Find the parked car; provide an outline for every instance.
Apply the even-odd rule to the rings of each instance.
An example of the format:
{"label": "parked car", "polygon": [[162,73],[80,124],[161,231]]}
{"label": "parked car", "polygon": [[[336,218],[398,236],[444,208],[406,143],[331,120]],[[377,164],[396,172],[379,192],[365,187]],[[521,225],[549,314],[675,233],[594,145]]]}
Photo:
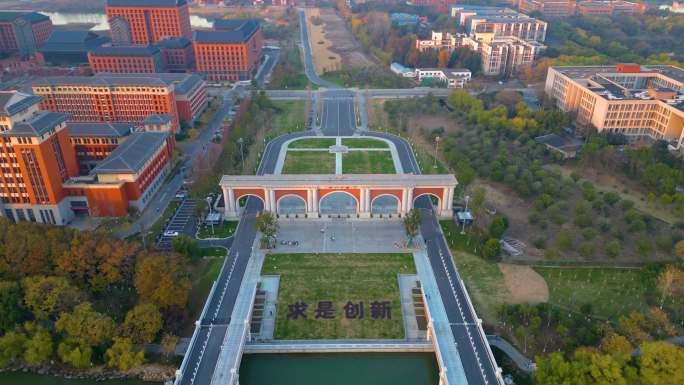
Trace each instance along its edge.
{"label": "parked car", "polygon": [[175,237],[179,236],[179,232],[178,231],[174,231],[166,230],[168,231],[164,231],[163,235],[167,237]]}

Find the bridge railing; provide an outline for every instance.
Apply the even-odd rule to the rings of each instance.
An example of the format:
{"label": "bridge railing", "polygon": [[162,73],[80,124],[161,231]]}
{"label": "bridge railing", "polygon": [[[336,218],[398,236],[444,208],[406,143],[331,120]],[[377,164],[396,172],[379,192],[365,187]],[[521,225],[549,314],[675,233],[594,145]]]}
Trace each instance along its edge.
{"label": "bridge railing", "polygon": [[217,285],[217,281],[214,281],[208,297],[204,304],[203,309],[199,318],[196,322],[196,326],[183,358],[180,368],[176,372],[176,377],[174,383],[176,385],[180,384],[181,381],[186,370],[191,356],[190,352],[192,352],[194,346],[201,327],[201,323],[205,316],[209,306],[212,297]]}

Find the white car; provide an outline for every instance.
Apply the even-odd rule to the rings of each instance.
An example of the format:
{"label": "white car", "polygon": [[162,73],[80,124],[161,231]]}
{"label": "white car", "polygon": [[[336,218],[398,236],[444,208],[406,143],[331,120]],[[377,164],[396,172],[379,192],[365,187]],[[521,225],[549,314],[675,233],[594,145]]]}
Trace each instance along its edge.
{"label": "white car", "polygon": [[166,230],[168,231],[164,231],[163,235],[167,237],[175,237],[179,236],[179,232],[178,231],[174,231]]}

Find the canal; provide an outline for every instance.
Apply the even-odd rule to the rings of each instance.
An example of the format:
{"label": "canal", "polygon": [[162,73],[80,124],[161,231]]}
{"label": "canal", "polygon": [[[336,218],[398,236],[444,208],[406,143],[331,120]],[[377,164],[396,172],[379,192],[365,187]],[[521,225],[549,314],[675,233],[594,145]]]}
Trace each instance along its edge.
{"label": "canal", "polygon": [[[343,354],[252,354],[243,356],[240,371],[240,385],[416,385],[438,385],[438,367],[434,354],[430,353],[356,354]],[[156,383],[128,380],[97,381],[93,380],[69,380],[51,376],[21,373],[0,373],[0,384],[5,385],[155,385]]]}

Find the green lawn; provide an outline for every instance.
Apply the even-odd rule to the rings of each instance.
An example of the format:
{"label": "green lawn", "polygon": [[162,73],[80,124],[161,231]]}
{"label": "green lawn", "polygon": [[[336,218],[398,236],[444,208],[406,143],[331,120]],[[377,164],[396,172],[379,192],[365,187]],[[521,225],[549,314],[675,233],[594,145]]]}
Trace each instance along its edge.
{"label": "green lawn", "polygon": [[448,174],[449,172],[447,168],[439,161],[436,162],[436,169],[435,166],[435,159],[433,156],[423,153],[419,151],[416,156],[421,170],[421,174]]}
{"label": "green lawn", "polygon": [[380,140],[368,138],[342,138],[342,145],[346,146],[350,148],[389,148],[389,144],[387,142]]}
{"label": "green lawn", "polygon": [[288,151],[285,160],[282,171],[283,174],[335,174],[335,155],[325,151],[306,151],[296,152]]}
{"label": "green lawn", "polygon": [[[275,339],[321,339],[386,338],[399,339],[404,338],[404,332],[397,278],[398,273],[415,274],[415,269],[412,254],[268,254],[261,274],[280,274],[280,280]],[[390,301],[390,319],[372,319],[370,311],[370,304],[375,301]],[[356,303],[364,302],[364,319],[346,319],[343,307],[349,301]],[[319,301],[333,301],[335,319],[315,319],[315,312]],[[288,305],[301,301],[307,304],[306,319],[288,319]]]}
{"label": "green lawn", "polygon": [[271,103],[280,110],[275,114],[272,122],[273,126],[271,130],[266,133],[266,140],[269,141],[274,138],[283,134],[293,132],[300,131],[304,129],[306,117],[306,104],[303,100],[293,101],[272,100]]}
{"label": "green lawn", "polygon": [[221,225],[217,225],[213,226],[213,233],[212,230],[212,226],[206,225],[201,225],[196,236],[200,239],[213,238],[226,238],[232,236],[238,225],[238,221],[224,221]]}
{"label": "green lawn", "polygon": [[225,248],[221,247],[203,247],[205,248],[201,248],[202,256],[203,257],[223,257],[227,254],[227,250]]}
{"label": "green lawn", "polygon": [[332,146],[336,144],[336,138],[307,138],[305,139],[301,139],[291,142],[288,146],[288,148],[302,148],[327,149]]}
{"label": "green lawn", "polygon": [[577,310],[584,304],[591,304],[594,314],[607,318],[615,319],[632,311],[642,311],[649,308],[645,298],[653,289],[655,278],[653,272],[645,269],[601,268],[577,268],[533,267],[537,272],[543,276],[547,283],[550,293],[550,302],[556,305]]}
{"label": "green lawn", "polygon": [[461,235],[462,228],[456,224],[453,220],[441,220],[440,224],[450,249],[462,251],[477,255],[481,250],[481,245],[484,243],[481,237],[474,233],[471,227],[467,229],[466,234]]}
{"label": "green lawn", "polygon": [[480,257],[469,253],[452,249],[453,258],[469,292],[473,300],[476,311],[484,320],[491,322],[496,322],[497,318],[497,310],[500,305],[506,301],[508,295],[508,291],[504,283],[504,279],[503,274],[496,263],[487,261]]}
{"label": "green lawn", "polygon": [[[191,319],[198,319],[213,283],[218,277],[226,255],[226,250],[222,248],[202,248],[202,252],[203,256],[215,256],[218,258],[204,258],[197,261],[193,264],[190,271],[190,275],[192,286],[189,296],[192,300],[189,301],[189,315]],[[188,332],[194,328],[194,324],[188,322]]]}
{"label": "green lawn", "polygon": [[351,151],[342,155],[342,171],[346,174],[368,174],[372,173],[383,174],[391,174],[396,173],[393,161],[392,153],[389,151]]}

